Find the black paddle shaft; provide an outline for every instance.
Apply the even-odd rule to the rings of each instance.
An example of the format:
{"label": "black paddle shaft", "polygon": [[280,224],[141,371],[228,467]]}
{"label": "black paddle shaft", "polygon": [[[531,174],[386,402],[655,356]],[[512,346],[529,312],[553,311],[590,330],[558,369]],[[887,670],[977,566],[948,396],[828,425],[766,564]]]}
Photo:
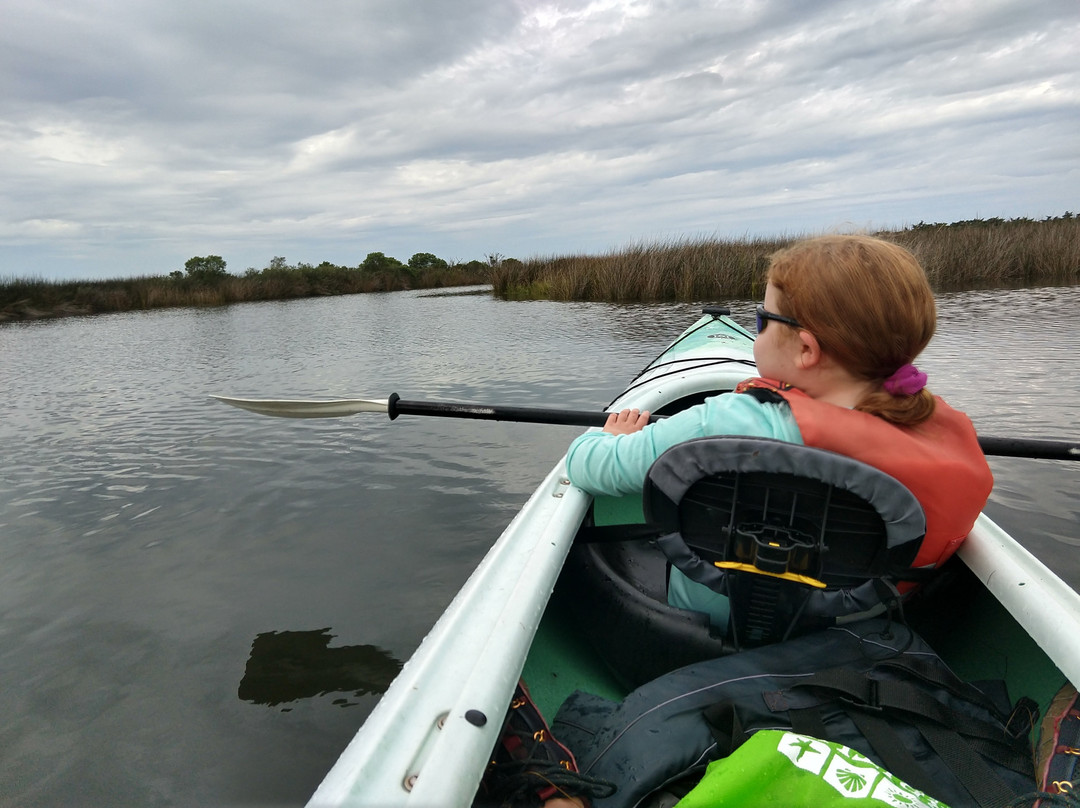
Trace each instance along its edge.
{"label": "black paddle shaft", "polygon": [[[388,415],[393,420],[399,415],[414,415],[545,424],[589,427],[605,425],[609,413],[604,412],[516,406],[499,406],[454,402],[411,401],[402,399],[395,393],[388,397]],[[650,421],[656,421],[661,416],[651,416]]]}
{"label": "black paddle shaft", "polygon": [[986,455],[1029,458],[1038,459],[1080,460],[1080,443],[1061,441],[980,436],[978,442]]}
{"label": "black paddle shaft", "polygon": [[[517,406],[496,406],[456,402],[412,401],[403,400],[396,393],[389,395],[387,412],[392,420],[401,415],[412,415],[590,427],[603,426],[609,414],[605,412]],[[1080,460],[1080,444],[1074,442],[1001,437],[979,436],[979,444],[986,455],[1030,458],[1037,459]],[[649,422],[654,422],[665,416],[652,415]]]}

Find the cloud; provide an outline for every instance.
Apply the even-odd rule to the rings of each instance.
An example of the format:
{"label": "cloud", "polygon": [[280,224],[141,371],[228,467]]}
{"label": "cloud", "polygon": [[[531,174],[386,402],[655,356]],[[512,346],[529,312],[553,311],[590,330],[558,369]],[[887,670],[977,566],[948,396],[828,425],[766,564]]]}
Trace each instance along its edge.
{"label": "cloud", "polygon": [[374,249],[405,258],[418,250],[466,260],[495,252],[515,256],[603,250],[653,236],[821,231],[848,222],[886,226],[987,215],[1042,216],[1076,207],[1080,82],[1073,52],[1080,37],[1080,8],[1071,0],[940,0],[799,3],[782,0],[519,2],[327,2],[303,7],[280,0],[148,5],[127,0],[8,1],[0,37],[0,274],[73,276],[169,272],[193,254],[224,254],[233,269],[288,253],[296,260],[356,263]]}

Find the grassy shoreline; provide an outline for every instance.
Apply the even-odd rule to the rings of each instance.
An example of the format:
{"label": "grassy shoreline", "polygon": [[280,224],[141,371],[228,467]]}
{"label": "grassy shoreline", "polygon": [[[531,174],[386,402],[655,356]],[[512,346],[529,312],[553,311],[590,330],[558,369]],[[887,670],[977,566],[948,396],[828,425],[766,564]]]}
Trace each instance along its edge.
{"label": "grassy shoreline", "polygon": [[403,265],[391,259],[379,268],[337,266],[325,262],[317,266],[306,264],[286,265],[283,259],[276,259],[264,270],[249,269],[244,275],[185,276],[179,272],[164,276],[151,276],[95,281],[48,281],[41,279],[0,280],[0,323],[5,322],[166,308],[219,306],[236,303],[415,289],[433,289],[491,283],[491,266],[479,261],[419,268]]}
{"label": "grassy shoreline", "polygon": [[[318,296],[491,284],[496,297],[509,300],[544,299],[570,301],[642,302],[747,299],[763,295],[763,275],[771,253],[805,236],[736,240],[686,239],[663,243],[640,243],[603,255],[540,257],[522,261],[492,256],[488,261],[449,265],[428,254],[417,254],[426,261],[406,265],[375,252],[358,267],[300,264],[293,266],[276,257],[264,270],[250,269],[242,276],[224,274],[224,261],[217,257],[219,273],[206,276],[174,272],[170,275],[93,281],[0,280],[0,322],[174,307],[218,306],[251,301],[282,300]],[[898,231],[882,231],[874,234],[905,246],[920,259],[935,291],[1080,284],[1080,217],[1068,213],[1040,221],[990,219],[941,224],[920,224]]]}
{"label": "grassy shoreline", "polygon": [[[762,297],[764,272],[772,253],[806,236],[739,240],[687,239],[661,244],[641,244],[600,256],[560,256],[500,264],[492,269],[494,294],[506,300],[538,299],[625,302],[694,301]],[[1039,285],[1070,285],[1080,283],[1080,217],[1069,214],[1040,221],[988,219],[944,224],[921,224],[899,231],[883,231],[873,234],[911,249],[924,267],[935,291],[956,291],[980,288],[1010,288]]]}

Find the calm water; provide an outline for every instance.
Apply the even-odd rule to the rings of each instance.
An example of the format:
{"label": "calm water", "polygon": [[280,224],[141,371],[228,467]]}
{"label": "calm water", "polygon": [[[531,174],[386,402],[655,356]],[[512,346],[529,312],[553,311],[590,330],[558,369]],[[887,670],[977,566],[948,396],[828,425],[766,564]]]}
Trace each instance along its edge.
{"label": "calm water", "polygon": [[[305,801],[392,678],[522,502],[579,429],[370,415],[309,422],[263,418],[210,402],[207,393],[273,397],[405,396],[599,409],[697,315],[698,307],[499,302],[487,297],[397,293],[0,326],[0,446],[0,805],[295,805]],[[983,434],[1075,438],[1080,420],[1080,336],[1072,324],[1080,308],[1080,288],[956,294],[942,298],[939,335],[921,362],[936,392],[970,413]],[[1080,585],[1080,462],[994,460],[997,482],[990,512],[1075,585]]]}

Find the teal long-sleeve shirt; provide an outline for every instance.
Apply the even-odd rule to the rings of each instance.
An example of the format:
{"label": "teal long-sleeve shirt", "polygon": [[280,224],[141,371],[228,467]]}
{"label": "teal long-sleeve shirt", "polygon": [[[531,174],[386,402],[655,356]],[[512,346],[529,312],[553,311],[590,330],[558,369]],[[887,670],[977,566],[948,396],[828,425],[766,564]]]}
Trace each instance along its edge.
{"label": "teal long-sleeve shirt", "polygon": [[[704,403],[647,426],[639,432],[617,436],[601,431],[590,431],[576,438],[569,447],[566,461],[568,477],[572,483],[590,493],[614,496],[640,492],[650,466],[667,448],[691,439],[715,435],[740,435],[772,438],[802,444],[802,436],[789,407],[782,403],[761,403],[754,396],[730,393],[709,398]],[[714,626],[726,628],[729,612],[728,598],[690,579],[672,566],[668,583],[668,603],[674,607],[707,613]]]}
{"label": "teal long-sleeve shirt", "polygon": [[649,425],[637,433],[616,436],[602,431],[590,431],[576,438],[569,447],[566,461],[568,477],[572,483],[590,493],[617,496],[641,491],[649,467],[668,448],[691,439],[716,435],[736,435],[766,437],[801,444],[802,436],[789,407],[783,403],[762,403],[750,395],[728,393],[712,397],[701,404]]}

